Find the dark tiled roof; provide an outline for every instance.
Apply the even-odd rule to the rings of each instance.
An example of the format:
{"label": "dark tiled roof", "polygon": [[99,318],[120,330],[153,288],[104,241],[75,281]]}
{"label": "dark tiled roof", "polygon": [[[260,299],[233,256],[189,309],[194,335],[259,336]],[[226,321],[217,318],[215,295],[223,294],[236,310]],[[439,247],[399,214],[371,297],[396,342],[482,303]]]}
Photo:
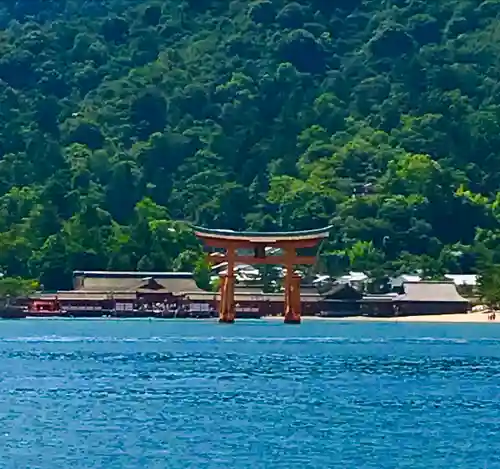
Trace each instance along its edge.
{"label": "dark tiled roof", "polygon": [[324,298],[333,300],[338,299],[356,299],[360,300],[364,296],[360,292],[348,284],[336,284],[330,289],[325,293],[323,295]]}

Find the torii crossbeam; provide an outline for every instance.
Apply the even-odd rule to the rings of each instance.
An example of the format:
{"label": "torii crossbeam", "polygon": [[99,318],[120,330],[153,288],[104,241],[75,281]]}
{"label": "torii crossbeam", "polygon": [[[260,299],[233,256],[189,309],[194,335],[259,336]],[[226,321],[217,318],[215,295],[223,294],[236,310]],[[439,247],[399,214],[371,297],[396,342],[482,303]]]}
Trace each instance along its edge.
{"label": "torii crossbeam", "polygon": [[[316,256],[299,256],[296,249],[315,248],[323,239],[327,238],[332,227],[328,227],[314,230],[290,232],[239,232],[228,230],[215,230],[198,227],[194,227],[195,235],[207,246],[221,250],[223,252],[212,252],[208,257],[210,264],[227,262],[227,273],[221,276],[219,318],[219,322],[232,323],[235,319],[235,309],[234,294],[235,280],[234,269],[236,264],[256,264],[283,265],[286,270],[284,300],[284,322],[296,324],[301,323],[300,275],[295,274],[294,269],[296,265],[312,265],[316,263]],[[279,248],[283,254],[276,256],[266,256],[266,247]],[[253,254],[241,253],[242,249]]]}

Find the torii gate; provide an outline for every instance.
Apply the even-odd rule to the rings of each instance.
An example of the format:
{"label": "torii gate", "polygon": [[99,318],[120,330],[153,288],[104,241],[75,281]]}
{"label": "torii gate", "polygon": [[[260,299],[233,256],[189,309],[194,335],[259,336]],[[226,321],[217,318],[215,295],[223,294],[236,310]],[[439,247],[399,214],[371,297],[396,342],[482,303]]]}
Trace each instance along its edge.
{"label": "torii gate", "polygon": [[[227,262],[227,274],[221,275],[219,321],[226,323],[233,323],[235,319],[235,309],[234,294],[235,280],[234,269],[236,264],[251,264],[283,265],[286,270],[284,300],[284,323],[299,324],[301,320],[300,276],[294,273],[295,265],[312,265],[316,263],[316,256],[299,256],[296,249],[315,248],[323,239],[327,238],[332,227],[328,227],[314,230],[290,232],[238,232],[230,230],[215,230],[198,227],[194,227],[195,234],[207,246],[224,250],[224,252],[213,252],[207,257],[211,264],[223,262]],[[273,247],[281,249],[284,254],[277,256],[266,256],[266,247]],[[253,255],[242,255],[237,252],[242,249],[253,251]]]}

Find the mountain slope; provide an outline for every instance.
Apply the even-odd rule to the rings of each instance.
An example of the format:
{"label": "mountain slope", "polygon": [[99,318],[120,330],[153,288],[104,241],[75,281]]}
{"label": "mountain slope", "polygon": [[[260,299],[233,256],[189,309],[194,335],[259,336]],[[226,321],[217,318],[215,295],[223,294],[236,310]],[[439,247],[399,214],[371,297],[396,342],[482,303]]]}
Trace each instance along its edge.
{"label": "mountain slope", "polygon": [[374,272],[422,268],[431,276],[445,270],[470,271],[484,255],[494,261],[498,255],[499,218],[497,195],[500,185],[500,3],[496,0],[447,0],[431,3],[413,0],[259,1],[145,1],[138,5],[130,0],[38,2],[5,1],[0,9],[0,124],[0,209],[1,265],[12,275],[40,276],[45,286],[62,286],[72,269],[194,268],[200,249],[181,219],[212,227],[239,229],[305,229],[333,223],[336,228],[325,248],[325,267],[334,274],[349,267]]}

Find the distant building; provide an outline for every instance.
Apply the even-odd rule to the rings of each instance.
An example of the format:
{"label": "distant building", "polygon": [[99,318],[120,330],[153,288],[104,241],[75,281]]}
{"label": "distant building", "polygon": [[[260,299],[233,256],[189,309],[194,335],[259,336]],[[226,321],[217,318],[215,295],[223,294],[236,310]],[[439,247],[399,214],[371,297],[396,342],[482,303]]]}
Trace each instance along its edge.
{"label": "distant building", "polygon": [[477,286],[478,275],[474,274],[445,274],[445,278],[451,281],[458,287],[464,287],[462,286],[472,287],[472,288]]}
{"label": "distant building", "polygon": [[198,287],[192,273],[188,272],[166,272],[108,271],[73,271],[73,291],[58,291],[52,294],[36,295],[45,301],[51,301],[57,304],[59,308],[73,315],[82,315],[89,318],[93,313],[97,316],[115,311],[128,311],[132,312],[142,305],[150,305],[160,303],[167,305],[179,305],[185,303],[185,292],[198,293],[208,293]]}
{"label": "distant building", "polygon": [[396,315],[403,316],[445,314],[451,314],[468,313],[470,306],[469,301],[464,298],[459,294],[455,285],[453,282],[444,282],[421,281],[417,282],[407,282],[403,284],[403,293],[394,298],[394,304]]}
{"label": "distant building", "polygon": [[321,302],[321,310],[320,315],[326,317],[339,317],[356,316],[361,315],[363,294],[357,289],[347,283],[337,283],[322,295]]}
{"label": "distant building", "polygon": [[317,275],[313,281],[311,282],[316,285],[321,285],[329,283],[333,282],[332,281],[331,277],[328,275]]}
{"label": "distant building", "polygon": [[[254,280],[260,278],[260,271],[253,266],[245,264],[240,264],[235,266],[234,270],[237,277],[241,277],[242,280]],[[218,275],[227,274],[227,263],[222,263],[217,265],[212,268],[212,272],[217,272]]]}
{"label": "distant building", "polygon": [[354,272],[352,271],[347,274],[337,278],[336,283],[339,284],[347,284],[357,289],[361,289],[365,286],[363,285],[370,279],[365,273],[361,272]]}
{"label": "distant building", "polygon": [[122,292],[167,292],[175,294],[187,291],[194,291],[199,290],[196,284],[193,274],[189,272],[158,272],[122,271],[75,271],[73,274],[73,288],[81,293],[88,292],[115,293]]}
{"label": "distant building", "polygon": [[423,279],[417,274],[401,274],[400,276],[394,277],[389,280],[389,282],[393,290],[394,289],[401,288],[405,282],[419,282]]}
{"label": "distant building", "polygon": [[320,292],[325,292],[329,290],[333,286],[334,282],[334,280],[328,275],[316,275],[314,279],[312,279],[311,284],[313,286]]}
{"label": "distant building", "polygon": [[[128,314],[132,316],[160,304],[167,313],[173,308],[177,311],[206,312],[216,311],[220,302],[220,292],[210,292],[199,289],[191,272],[125,272],[75,271],[74,276],[74,290],[33,296],[32,301],[50,301],[73,316],[98,317],[104,314]],[[301,311],[304,316],[320,315],[325,316],[403,316],[466,313],[469,309],[469,302],[459,294],[454,281],[442,282],[421,281],[403,282],[399,293],[371,295],[364,295],[359,287],[369,278],[363,273],[352,272],[337,283],[322,291],[304,279],[301,294]],[[284,310],[284,292],[265,293],[261,284],[236,284],[234,298],[238,317],[256,317],[282,314]]]}

